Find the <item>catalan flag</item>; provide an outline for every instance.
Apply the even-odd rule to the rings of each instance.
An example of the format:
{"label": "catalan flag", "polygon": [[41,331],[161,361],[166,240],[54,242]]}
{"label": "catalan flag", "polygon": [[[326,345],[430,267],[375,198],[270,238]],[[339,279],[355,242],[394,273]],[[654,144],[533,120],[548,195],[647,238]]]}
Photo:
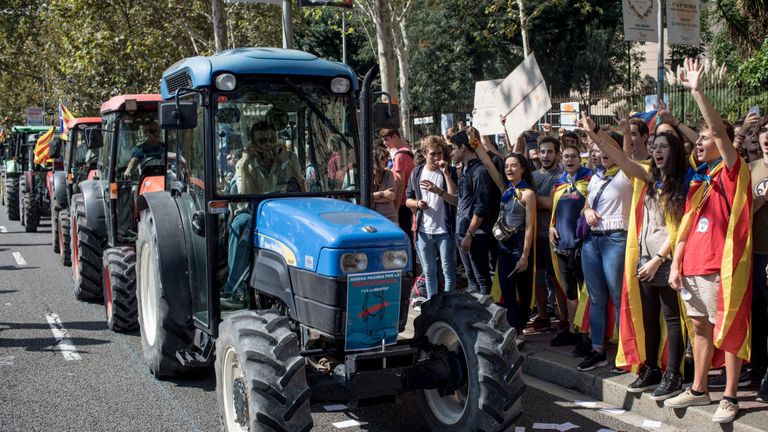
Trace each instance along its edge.
{"label": "catalan flag", "polygon": [[[645,326],[643,314],[642,298],[637,273],[637,269],[640,253],[638,237],[642,229],[645,207],[644,203],[647,191],[647,184],[644,179],[634,179],[626,249],[620,320],[620,337],[616,360],[616,367],[628,367],[636,371],[646,362],[648,349],[657,350],[657,357],[659,364],[650,366],[666,368],[669,349],[665,323],[662,313],[658,316],[662,330],[660,347],[650,347],[646,346]],[[665,220],[670,244],[675,245],[678,231],[677,222],[669,213],[665,211]],[[680,319],[682,328],[685,334],[685,318],[682,306]],[[647,169],[651,168],[647,165],[643,165]]]}
{"label": "catalan flag", "polygon": [[75,119],[75,118],[71,113],[66,107],[60,99],[59,102],[59,129],[61,132],[61,138],[65,139],[68,129],[66,125],[69,122]]}
{"label": "catalan flag", "polygon": [[52,126],[49,130],[39,137],[33,150],[34,154],[34,164],[44,164],[48,160],[49,152],[50,145],[54,137],[54,129]]}

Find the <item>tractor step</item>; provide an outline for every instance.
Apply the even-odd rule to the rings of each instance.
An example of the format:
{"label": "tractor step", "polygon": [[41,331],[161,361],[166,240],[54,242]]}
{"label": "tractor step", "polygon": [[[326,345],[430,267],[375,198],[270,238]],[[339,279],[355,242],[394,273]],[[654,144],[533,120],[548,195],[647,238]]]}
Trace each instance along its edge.
{"label": "tractor step", "polygon": [[206,357],[200,352],[196,350],[184,349],[186,350],[180,350],[176,352],[176,357],[182,366],[187,367],[201,367],[206,366],[210,363],[210,358]]}

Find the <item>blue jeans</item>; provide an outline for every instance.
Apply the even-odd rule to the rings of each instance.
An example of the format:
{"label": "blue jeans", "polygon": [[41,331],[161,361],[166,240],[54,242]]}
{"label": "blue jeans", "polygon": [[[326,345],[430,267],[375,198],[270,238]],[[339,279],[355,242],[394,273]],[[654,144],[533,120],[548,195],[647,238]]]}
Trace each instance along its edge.
{"label": "blue jeans", "polygon": [[468,280],[468,289],[478,291],[485,296],[491,294],[492,283],[488,258],[491,242],[496,242],[495,238],[492,239],[489,234],[478,234],[474,236],[469,249],[469,253],[465,253],[461,251],[460,247],[465,235],[459,234],[456,238],[456,244],[459,248],[459,252]]}
{"label": "blue jeans", "polygon": [[250,224],[252,215],[248,212],[241,212],[234,217],[229,228],[228,251],[228,275],[223,294],[231,294],[236,287],[237,282],[241,279],[247,268],[250,256],[251,243],[250,232]]}
{"label": "blue jeans", "polygon": [[604,349],[607,326],[607,307],[609,294],[614,303],[616,320],[618,324],[623,278],[626,242],[627,232],[616,232],[601,236],[590,235],[585,239],[582,249],[582,267],[590,299],[590,327],[593,349]]}
{"label": "blue jeans", "polygon": [[453,236],[449,233],[439,234],[429,234],[418,232],[416,244],[419,252],[419,257],[422,261],[422,266],[426,281],[427,296],[430,298],[438,292],[437,254],[439,252],[445,283],[445,292],[455,290],[456,271],[455,250],[455,245]]}

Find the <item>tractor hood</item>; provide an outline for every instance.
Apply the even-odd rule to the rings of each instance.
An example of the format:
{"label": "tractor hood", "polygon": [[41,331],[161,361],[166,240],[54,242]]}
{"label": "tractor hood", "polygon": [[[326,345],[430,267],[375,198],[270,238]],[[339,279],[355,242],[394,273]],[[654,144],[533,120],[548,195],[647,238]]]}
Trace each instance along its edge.
{"label": "tractor hood", "polygon": [[364,251],[374,249],[398,247],[409,247],[409,240],[405,233],[389,220],[375,211],[348,202],[325,198],[281,198],[265,200],[259,205],[256,226],[254,244],[263,249],[269,249],[279,253],[284,257],[288,265],[312,271],[316,269],[322,250]]}

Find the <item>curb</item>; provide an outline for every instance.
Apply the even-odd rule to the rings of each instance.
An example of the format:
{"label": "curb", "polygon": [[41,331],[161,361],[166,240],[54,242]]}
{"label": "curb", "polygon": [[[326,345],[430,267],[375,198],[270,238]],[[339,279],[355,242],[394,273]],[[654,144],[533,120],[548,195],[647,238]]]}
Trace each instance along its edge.
{"label": "curb", "polygon": [[647,393],[641,395],[626,392],[626,386],[636,378],[634,374],[611,375],[609,366],[586,372],[578,371],[575,366],[581,361],[570,356],[571,347],[549,347],[550,333],[545,333],[540,335],[526,336],[526,343],[522,351],[526,358],[523,368],[524,373],[562,387],[577,391],[592,398],[643,416],[684,430],[693,431],[761,432],[768,431],[768,405],[754,401],[755,393],[753,389],[739,389],[740,413],[732,424],[721,425],[710,421],[722,396],[720,392],[711,392],[713,403],[707,406],[675,410],[663,407],[663,401],[652,401]]}

